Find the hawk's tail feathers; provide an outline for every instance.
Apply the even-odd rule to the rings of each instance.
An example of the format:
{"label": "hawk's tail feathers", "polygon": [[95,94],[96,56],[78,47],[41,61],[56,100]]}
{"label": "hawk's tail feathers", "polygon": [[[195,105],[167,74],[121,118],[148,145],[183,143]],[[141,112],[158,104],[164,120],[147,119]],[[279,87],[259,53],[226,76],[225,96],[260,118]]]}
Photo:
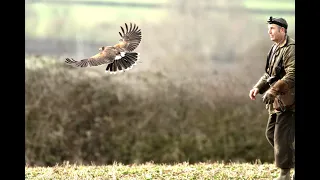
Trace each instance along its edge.
{"label": "hawk's tail feathers", "polygon": [[106,68],[106,72],[109,72],[110,74],[114,74],[118,72],[123,72],[127,70],[132,69],[135,64],[139,63],[139,56],[140,54],[136,52],[123,52],[125,53],[121,53],[120,58],[116,58],[113,62],[113,63],[108,64]]}

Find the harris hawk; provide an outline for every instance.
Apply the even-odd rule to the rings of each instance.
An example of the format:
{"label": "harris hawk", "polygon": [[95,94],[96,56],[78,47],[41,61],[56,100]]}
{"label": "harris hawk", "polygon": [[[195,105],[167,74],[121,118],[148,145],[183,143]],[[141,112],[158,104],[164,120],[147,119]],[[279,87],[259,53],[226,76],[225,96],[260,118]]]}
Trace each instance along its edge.
{"label": "harris hawk", "polygon": [[119,32],[121,38],[118,43],[113,46],[103,46],[99,48],[100,52],[95,55],[85,59],[78,61],[71,58],[66,58],[65,63],[74,67],[79,67],[81,68],[93,66],[98,66],[106,64],[106,72],[115,73],[120,71],[124,71],[131,68],[135,65],[139,58],[139,53],[132,51],[137,48],[141,41],[141,29],[135,24],[130,23],[129,28],[126,22],[125,25],[125,29],[121,25],[120,27],[123,33]]}

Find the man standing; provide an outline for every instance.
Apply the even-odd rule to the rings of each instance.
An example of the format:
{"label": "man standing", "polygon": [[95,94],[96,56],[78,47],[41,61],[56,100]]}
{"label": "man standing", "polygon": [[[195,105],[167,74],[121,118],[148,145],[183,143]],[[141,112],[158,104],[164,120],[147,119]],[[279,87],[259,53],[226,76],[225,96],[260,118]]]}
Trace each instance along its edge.
{"label": "man standing", "polygon": [[[256,84],[250,91],[249,96],[252,100],[255,100],[257,94],[265,94],[262,98],[269,112],[269,116],[266,131],[266,136],[268,141],[274,149],[274,155],[276,167],[280,168],[280,176],[274,180],[290,180],[290,169],[295,167],[295,149],[294,145],[295,133],[295,41],[287,35],[287,31],[288,25],[285,19],[281,18],[276,18],[270,17],[268,21],[268,33],[271,39],[274,43],[271,48],[267,57],[265,72]],[[295,179],[294,174],[292,179]]]}

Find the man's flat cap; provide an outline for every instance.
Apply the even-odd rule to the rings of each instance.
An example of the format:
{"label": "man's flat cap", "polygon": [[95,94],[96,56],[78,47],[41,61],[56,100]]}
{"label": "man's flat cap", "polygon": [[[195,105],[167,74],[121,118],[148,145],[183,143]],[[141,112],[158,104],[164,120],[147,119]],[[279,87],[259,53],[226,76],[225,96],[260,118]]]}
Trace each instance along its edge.
{"label": "man's flat cap", "polygon": [[285,28],[286,29],[287,29],[288,25],[285,19],[281,18],[273,18],[271,15],[267,22],[269,24],[276,24],[280,26]]}

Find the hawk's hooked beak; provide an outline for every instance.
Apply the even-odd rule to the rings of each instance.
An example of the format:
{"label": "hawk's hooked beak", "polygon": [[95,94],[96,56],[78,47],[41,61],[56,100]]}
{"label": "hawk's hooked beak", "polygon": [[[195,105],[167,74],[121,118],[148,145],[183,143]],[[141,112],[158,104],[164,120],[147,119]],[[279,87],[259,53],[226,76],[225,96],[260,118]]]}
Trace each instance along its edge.
{"label": "hawk's hooked beak", "polygon": [[104,47],[100,47],[99,50],[100,51],[104,50]]}

